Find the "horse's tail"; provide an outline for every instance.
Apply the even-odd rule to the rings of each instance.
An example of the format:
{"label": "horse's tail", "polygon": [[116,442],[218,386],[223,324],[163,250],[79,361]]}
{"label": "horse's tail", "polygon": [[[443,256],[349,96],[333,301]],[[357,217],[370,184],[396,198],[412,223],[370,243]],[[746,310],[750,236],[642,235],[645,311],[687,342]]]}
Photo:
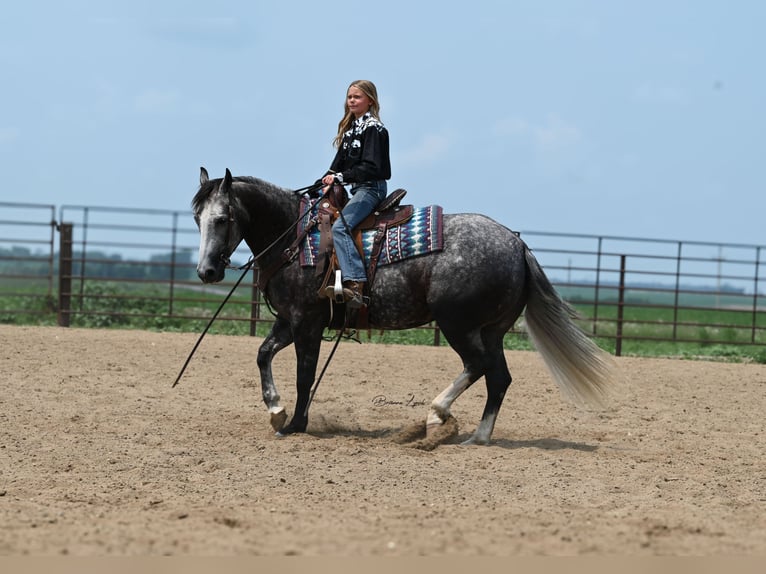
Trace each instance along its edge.
{"label": "horse's tail", "polygon": [[610,355],[600,349],[573,321],[577,314],[556,292],[529,248],[524,245],[527,271],[526,287],[529,294],[525,312],[525,323],[532,342],[541,355],[556,383],[566,397],[582,407],[601,408],[605,407],[614,382],[614,363]]}

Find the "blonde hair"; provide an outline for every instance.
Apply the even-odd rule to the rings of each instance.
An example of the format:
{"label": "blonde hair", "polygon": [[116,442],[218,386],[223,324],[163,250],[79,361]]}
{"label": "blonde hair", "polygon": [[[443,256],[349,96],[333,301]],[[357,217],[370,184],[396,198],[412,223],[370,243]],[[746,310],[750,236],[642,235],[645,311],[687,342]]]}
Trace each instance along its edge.
{"label": "blonde hair", "polygon": [[[347,89],[346,95],[351,87],[355,87],[362,91],[371,101],[369,112],[373,116],[379,120],[380,118],[379,113],[380,109],[376,86],[370,80],[357,80],[352,82]],[[338,125],[338,131],[333,141],[333,145],[337,148],[340,146],[344,133],[352,127],[355,117],[353,113],[349,110],[347,97],[344,103],[344,115]]]}

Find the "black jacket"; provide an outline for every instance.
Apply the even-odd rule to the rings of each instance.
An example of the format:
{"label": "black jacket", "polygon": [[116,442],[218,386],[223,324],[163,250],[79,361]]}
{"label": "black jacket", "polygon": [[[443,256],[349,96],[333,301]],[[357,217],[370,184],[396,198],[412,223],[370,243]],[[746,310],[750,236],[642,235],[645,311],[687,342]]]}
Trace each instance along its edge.
{"label": "black jacket", "polygon": [[355,120],[351,129],[344,133],[341,143],[328,173],[342,174],[342,182],[347,183],[360,183],[369,181],[386,180],[390,179],[391,175],[388,132],[382,123],[369,113]]}

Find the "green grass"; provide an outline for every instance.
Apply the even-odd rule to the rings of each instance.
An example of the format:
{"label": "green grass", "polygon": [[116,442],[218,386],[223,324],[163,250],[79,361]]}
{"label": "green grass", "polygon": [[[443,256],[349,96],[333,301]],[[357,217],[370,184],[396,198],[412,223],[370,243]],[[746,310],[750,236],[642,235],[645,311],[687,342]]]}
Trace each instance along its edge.
{"label": "green grass", "polygon": [[[628,302],[624,309],[622,355],[635,356],[704,357],[718,360],[766,363],[766,312],[755,313],[755,326],[752,311],[741,305],[741,297],[737,309],[727,308],[679,309],[677,313],[665,306],[667,298],[661,294],[655,299],[644,295]],[[202,291],[196,286],[176,285],[171,303],[169,286],[94,280],[86,283],[81,295],[79,284],[73,284],[71,326],[78,327],[143,329],[160,331],[201,332],[231,286],[224,284]],[[0,285],[0,324],[57,325],[57,295],[49,295],[47,283],[27,281],[12,286]],[[575,307],[583,318],[577,322],[605,350],[615,353],[617,306],[606,300],[598,307],[598,322],[592,320],[593,306],[574,294]],[[249,335],[252,286],[241,284],[209,331],[214,334]],[[435,333],[432,327],[398,331],[364,331],[354,334],[361,342],[386,344],[435,345]],[[265,304],[261,304],[255,335],[265,337],[271,327],[272,316]],[[515,332],[505,335],[505,349],[532,349],[524,333]],[[710,305],[715,295],[694,298],[697,306]],[[448,343],[441,334],[438,343],[444,347]],[[327,331],[327,337],[331,339],[335,332]]]}
{"label": "green grass", "polygon": [[56,325],[57,321],[56,313],[58,304],[56,296],[50,292],[48,281],[43,280],[17,279],[12,282],[7,281],[0,284],[0,323],[11,324]]}

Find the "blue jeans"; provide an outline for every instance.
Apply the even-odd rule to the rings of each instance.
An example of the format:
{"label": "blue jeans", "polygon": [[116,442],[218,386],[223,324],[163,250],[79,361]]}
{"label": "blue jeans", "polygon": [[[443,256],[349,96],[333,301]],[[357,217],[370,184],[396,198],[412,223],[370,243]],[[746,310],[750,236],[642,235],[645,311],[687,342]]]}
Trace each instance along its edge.
{"label": "blue jeans", "polygon": [[352,187],[352,196],[342,211],[342,216],[337,219],[332,228],[334,248],[337,256],[343,280],[366,281],[367,277],[364,263],[358,251],[351,232],[357,226],[376,208],[387,195],[387,185],[385,180],[366,182]]}

